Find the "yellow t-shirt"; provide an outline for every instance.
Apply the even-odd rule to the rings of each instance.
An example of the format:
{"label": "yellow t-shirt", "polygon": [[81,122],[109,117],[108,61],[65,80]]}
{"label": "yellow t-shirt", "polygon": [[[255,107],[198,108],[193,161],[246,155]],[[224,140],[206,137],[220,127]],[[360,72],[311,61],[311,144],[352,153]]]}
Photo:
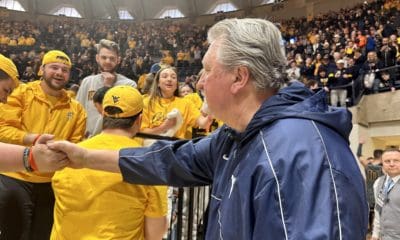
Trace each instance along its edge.
{"label": "yellow t-shirt", "polygon": [[[194,104],[195,107],[200,110],[203,104],[203,100],[201,98],[198,93],[192,93],[185,95],[183,98],[187,100],[193,104]],[[190,125],[186,131],[185,136],[186,139],[192,139],[193,137],[193,127],[191,126]]]}
{"label": "yellow t-shirt", "polygon": [[136,45],[136,41],[132,39],[133,40],[129,40],[128,43],[128,45],[130,49],[135,49]]}
{"label": "yellow t-shirt", "polygon": [[148,74],[142,74],[139,78],[138,82],[137,86],[138,84],[138,88],[139,90],[143,89],[147,75]]}
{"label": "yellow t-shirt", "polygon": [[161,125],[166,118],[167,114],[175,108],[179,110],[181,114],[183,119],[183,123],[180,129],[176,132],[175,137],[181,138],[185,138],[186,129],[189,127],[196,127],[197,118],[201,115],[200,110],[195,108],[195,106],[185,99],[178,97],[174,97],[171,99],[166,99],[162,98],[159,100],[155,99],[152,106],[149,106],[150,97],[144,97],[144,107],[142,115],[142,120],[141,129],[148,128],[153,128]]}
{"label": "yellow t-shirt", "polygon": [[8,46],[17,46],[17,40],[15,39],[11,39],[8,44]]}
{"label": "yellow t-shirt", "polygon": [[19,37],[17,41],[19,43],[16,43],[20,46],[26,45],[26,41],[25,37],[21,36],[22,37]]}
{"label": "yellow t-shirt", "polygon": [[36,40],[32,37],[28,37],[26,40],[26,45],[29,46],[33,46],[35,44]]}
{"label": "yellow t-shirt", "polygon": [[8,45],[10,41],[10,38],[8,36],[4,36],[0,38],[0,44]]}
{"label": "yellow t-shirt", "polygon": [[196,108],[201,109],[203,102],[203,101],[199,95],[198,93],[189,93],[191,94],[187,94],[184,98],[192,102],[196,107]]}
{"label": "yellow t-shirt", "polygon": [[174,58],[172,56],[168,55],[169,56],[166,56],[163,58],[161,60],[162,63],[167,65],[172,66],[174,65]]}
{"label": "yellow t-shirt", "polygon": [[90,47],[90,40],[87,38],[85,38],[81,40],[81,47],[87,47],[85,48]]}
{"label": "yellow t-shirt", "polygon": [[[144,220],[145,216],[152,217],[159,217],[166,216],[167,212],[167,187],[163,186],[147,186],[124,183],[121,174],[107,172],[88,169],[76,169],[66,168],[55,173],[52,183],[56,200],[54,211],[54,222],[50,240],[86,240],[127,239],[144,240]],[[123,136],[102,133],[78,144],[81,146],[90,149],[111,149],[116,150],[128,147],[137,147],[141,145],[134,139]]]}

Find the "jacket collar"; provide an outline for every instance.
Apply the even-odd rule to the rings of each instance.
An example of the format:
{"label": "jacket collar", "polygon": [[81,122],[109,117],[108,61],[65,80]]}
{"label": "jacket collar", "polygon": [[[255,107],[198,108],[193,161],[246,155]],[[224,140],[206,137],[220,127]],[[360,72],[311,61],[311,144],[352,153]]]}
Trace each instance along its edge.
{"label": "jacket collar", "polygon": [[[29,90],[33,92],[34,97],[43,102],[49,104],[47,105],[51,106],[50,102],[47,97],[48,96],[43,90],[41,86],[41,81],[43,80],[38,80],[27,84],[27,88],[28,92]],[[63,88],[62,90],[62,94],[60,98],[58,98],[58,100],[54,107],[61,107],[67,105],[71,102],[71,98],[67,95],[67,93]]]}

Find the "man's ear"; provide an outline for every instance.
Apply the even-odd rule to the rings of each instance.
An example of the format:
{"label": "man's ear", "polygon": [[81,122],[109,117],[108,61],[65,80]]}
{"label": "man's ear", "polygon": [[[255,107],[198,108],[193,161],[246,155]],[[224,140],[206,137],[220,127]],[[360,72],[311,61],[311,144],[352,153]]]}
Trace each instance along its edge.
{"label": "man's ear", "polygon": [[142,118],[142,114],[140,114],[136,119],[133,125],[136,130],[139,131],[141,126]]}
{"label": "man's ear", "polygon": [[100,60],[99,54],[96,54],[95,58],[97,63],[99,64],[99,58]]}
{"label": "man's ear", "polygon": [[244,88],[249,81],[250,77],[250,73],[248,67],[244,66],[238,66],[236,72],[236,77],[231,86],[231,89],[232,93],[236,93],[243,88]]}

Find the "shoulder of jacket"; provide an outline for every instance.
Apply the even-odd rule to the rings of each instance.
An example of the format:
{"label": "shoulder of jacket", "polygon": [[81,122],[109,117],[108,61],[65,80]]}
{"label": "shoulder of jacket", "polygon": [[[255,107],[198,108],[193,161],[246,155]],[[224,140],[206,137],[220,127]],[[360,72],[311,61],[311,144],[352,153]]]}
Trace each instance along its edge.
{"label": "shoulder of jacket", "polygon": [[80,110],[84,110],[84,108],[82,104],[77,100],[73,98],[70,98],[70,104],[74,107],[75,107]]}
{"label": "shoulder of jacket", "polygon": [[[37,81],[27,83],[23,83],[18,86],[15,90],[14,89],[13,95],[14,93],[18,95],[27,93],[28,92],[33,92],[35,93],[42,88],[40,86],[40,82],[39,80]],[[33,95],[35,95],[34,93]]]}

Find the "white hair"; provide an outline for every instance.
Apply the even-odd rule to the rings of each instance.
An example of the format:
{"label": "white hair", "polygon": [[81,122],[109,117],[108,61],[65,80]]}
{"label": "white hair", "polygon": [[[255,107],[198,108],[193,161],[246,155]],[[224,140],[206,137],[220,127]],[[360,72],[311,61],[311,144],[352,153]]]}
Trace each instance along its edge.
{"label": "white hair", "polygon": [[271,88],[278,89],[284,84],[286,77],[285,70],[287,62],[283,48],[281,33],[275,25],[267,20],[246,18],[240,19],[232,18],[234,19],[226,19],[217,23],[208,30],[208,40],[210,44],[218,40],[219,49],[217,53],[217,60],[223,65],[229,69],[233,67],[246,66],[249,70],[256,89],[263,91]]}

